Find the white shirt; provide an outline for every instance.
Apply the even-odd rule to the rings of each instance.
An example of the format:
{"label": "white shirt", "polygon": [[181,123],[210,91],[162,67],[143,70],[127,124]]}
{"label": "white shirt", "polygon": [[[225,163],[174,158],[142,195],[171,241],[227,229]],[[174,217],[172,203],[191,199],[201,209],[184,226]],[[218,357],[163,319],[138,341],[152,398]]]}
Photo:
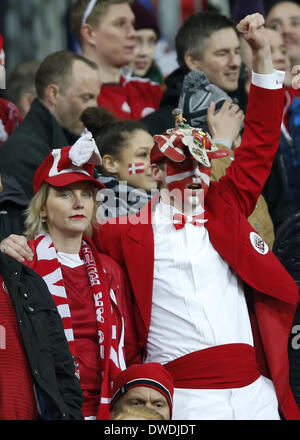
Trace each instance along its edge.
{"label": "white shirt", "polygon": [[157,204],[153,220],[154,240],[154,253],[155,257],[152,308],[147,348],[147,362],[159,362],[166,363],[183,355],[208,347],[230,343],[244,343],[253,345],[253,340],[247,307],[242,287],[236,275],[213,247],[209,239],[209,235],[205,226],[194,226],[188,223],[181,230],[176,230],[173,223],[173,213],[179,211],[161,202]]}
{"label": "white shirt", "polygon": [[[154,247],[155,254],[152,310],[147,345],[147,356],[145,362],[159,362],[163,364],[188,353],[212,346],[229,343],[244,343],[253,345],[252,331],[243,289],[237,275],[221,257],[211,244],[206,226],[195,226],[186,222],[184,228],[176,230],[173,223],[173,213],[179,212],[174,208],[161,202],[157,204],[153,217]],[[279,419],[277,398],[272,381],[260,375],[256,381],[245,387],[229,389],[174,389],[173,420],[228,419],[232,420]]]}

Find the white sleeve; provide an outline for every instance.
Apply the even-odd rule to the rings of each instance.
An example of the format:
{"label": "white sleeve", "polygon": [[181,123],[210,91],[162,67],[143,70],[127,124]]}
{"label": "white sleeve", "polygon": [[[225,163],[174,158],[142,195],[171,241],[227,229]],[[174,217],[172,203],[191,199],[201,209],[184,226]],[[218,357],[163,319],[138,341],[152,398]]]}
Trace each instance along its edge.
{"label": "white sleeve", "polygon": [[252,84],[267,89],[278,89],[282,88],[284,80],[285,74],[285,72],[283,71],[276,70],[274,69],[273,73],[269,74],[259,74],[252,71]]}

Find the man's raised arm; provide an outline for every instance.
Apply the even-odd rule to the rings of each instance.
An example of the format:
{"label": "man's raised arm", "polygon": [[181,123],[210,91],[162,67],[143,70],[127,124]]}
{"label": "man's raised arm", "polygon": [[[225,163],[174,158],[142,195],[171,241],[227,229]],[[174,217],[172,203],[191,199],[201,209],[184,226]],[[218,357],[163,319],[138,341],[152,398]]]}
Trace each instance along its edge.
{"label": "man's raised arm", "polygon": [[252,67],[254,72],[260,74],[269,74],[273,73],[274,69],[272,60],[270,44],[269,43],[269,38],[264,26],[265,21],[263,16],[258,13],[249,15],[242,19],[237,26],[237,30],[242,34],[249,44],[252,50]]}

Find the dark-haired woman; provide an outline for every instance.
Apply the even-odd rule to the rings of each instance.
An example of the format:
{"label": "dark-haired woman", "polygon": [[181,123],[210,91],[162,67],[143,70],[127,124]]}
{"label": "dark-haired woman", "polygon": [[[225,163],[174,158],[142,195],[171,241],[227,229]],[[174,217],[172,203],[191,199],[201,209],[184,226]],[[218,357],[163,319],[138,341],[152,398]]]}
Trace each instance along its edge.
{"label": "dark-haired woman", "polygon": [[153,139],[143,124],[137,121],[128,120],[121,121],[101,107],[96,108],[89,108],[84,111],[81,117],[82,121],[87,129],[92,133],[99,150],[102,157],[102,165],[99,169],[95,177],[106,186],[106,190],[101,190],[100,196],[101,204],[97,213],[97,217],[98,221],[108,218],[137,213],[146,204],[157,189],[157,184],[152,178],[150,160],[150,152],[153,145]]}

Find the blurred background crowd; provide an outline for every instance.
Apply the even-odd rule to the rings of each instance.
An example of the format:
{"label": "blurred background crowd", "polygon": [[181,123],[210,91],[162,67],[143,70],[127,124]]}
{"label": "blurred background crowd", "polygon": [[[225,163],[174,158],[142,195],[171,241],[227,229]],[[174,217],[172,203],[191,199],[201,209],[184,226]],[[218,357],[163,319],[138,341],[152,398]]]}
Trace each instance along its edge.
{"label": "blurred background crowd", "polygon": [[[0,20],[0,32],[5,36],[6,68],[8,73],[20,62],[36,59],[42,59],[49,54],[56,51],[66,49],[77,49],[76,40],[70,32],[69,22],[71,9],[75,0],[0,0],[1,15]],[[225,15],[230,16],[237,21],[241,18],[243,12],[248,9],[252,12],[262,12],[263,7],[266,13],[276,2],[275,0],[256,1],[244,0],[139,0],[141,4],[156,12],[161,34],[161,41],[157,48],[157,53],[156,57],[165,75],[171,72],[176,66],[176,56],[174,50],[175,35],[186,17],[196,12],[204,10],[215,10]]]}

